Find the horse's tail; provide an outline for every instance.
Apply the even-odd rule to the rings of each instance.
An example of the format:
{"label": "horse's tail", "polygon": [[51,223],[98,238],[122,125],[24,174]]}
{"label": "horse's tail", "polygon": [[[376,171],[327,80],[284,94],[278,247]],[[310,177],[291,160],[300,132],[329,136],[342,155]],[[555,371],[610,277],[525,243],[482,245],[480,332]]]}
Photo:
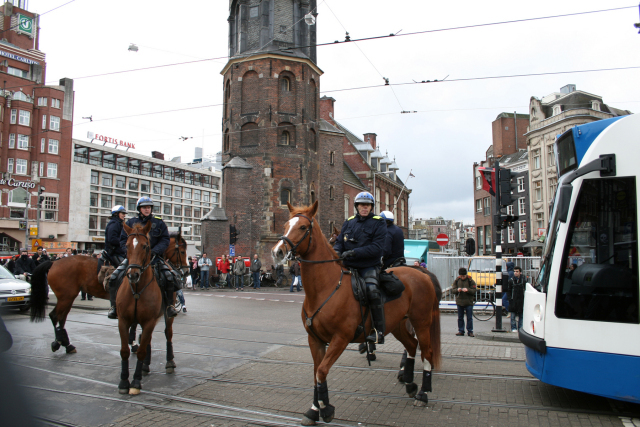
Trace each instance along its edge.
{"label": "horse's tail", "polygon": [[427,269],[424,269],[433,284],[436,295],[436,299],[434,300],[432,312],[432,320],[430,333],[433,356],[433,368],[439,367],[441,363],[441,333],[440,316],[439,305],[442,295],[442,288],[436,275]]}
{"label": "horse's tail", "polygon": [[30,318],[31,322],[42,322],[45,318],[45,310],[47,298],[47,274],[54,262],[50,261],[46,261],[38,266],[35,270],[31,278],[31,292],[30,305],[31,303]]}

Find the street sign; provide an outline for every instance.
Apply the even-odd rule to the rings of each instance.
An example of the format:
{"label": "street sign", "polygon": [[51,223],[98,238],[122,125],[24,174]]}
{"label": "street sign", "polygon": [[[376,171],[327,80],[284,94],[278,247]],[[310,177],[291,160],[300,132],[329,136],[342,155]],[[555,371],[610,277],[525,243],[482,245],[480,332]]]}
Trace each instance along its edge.
{"label": "street sign", "polygon": [[229,255],[231,256],[235,256],[235,245],[230,245],[229,248]]}
{"label": "street sign", "polygon": [[19,223],[19,230],[26,230],[27,225],[27,221],[25,220],[20,220]]}
{"label": "street sign", "polygon": [[445,246],[449,243],[449,239],[447,235],[443,233],[437,235],[436,240],[437,244],[441,246]]}
{"label": "street sign", "polygon": [[29,228],[29,235],[32,236],[38,236],[38,226],[36,225],[30,225]]}
{"label": "street sign", "polygon": [[38,239],[33,239],[32,242],[32,251],[36,251],[39,246],[42,246],[42,240]]}

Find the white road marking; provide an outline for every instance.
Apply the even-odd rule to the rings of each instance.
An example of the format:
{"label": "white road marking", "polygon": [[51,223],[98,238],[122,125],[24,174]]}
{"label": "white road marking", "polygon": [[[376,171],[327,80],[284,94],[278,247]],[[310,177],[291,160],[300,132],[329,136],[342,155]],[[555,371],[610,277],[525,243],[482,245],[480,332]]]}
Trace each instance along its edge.
{"label": "white road marking", "polygon": [[273,301],[277,302],[280,300],[275,299],[277,300],[270,300],[268,301]]}
{"label": "white road marking", "polygon": [[265,298],[257,298],[254,300],[261,301],[265,300]]}
{"label": "white road marking", "polygon": [[296,301],[285,301],[283,302],[289,303],[293,303]]}

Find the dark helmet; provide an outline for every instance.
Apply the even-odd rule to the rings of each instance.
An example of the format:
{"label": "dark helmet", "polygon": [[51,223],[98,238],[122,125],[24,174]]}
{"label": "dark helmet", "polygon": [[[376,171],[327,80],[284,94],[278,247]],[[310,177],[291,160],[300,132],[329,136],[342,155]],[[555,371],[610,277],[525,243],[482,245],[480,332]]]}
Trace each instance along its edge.
{"label": "dark helmet", "polygon": [[366,192],[361,192],[355,197],[354,202],[354,206],[360,203],[364,204],[368,204],[375,205],[374,197],[371,193],[364,191]]}
{"label": "dark helmet", "polygon": [[153,208],[154,204],[153,200],[150,197],[144,196],[140,198],[139,198],[136,205],[136,209],[139,211],[142,206],[150,206]]}

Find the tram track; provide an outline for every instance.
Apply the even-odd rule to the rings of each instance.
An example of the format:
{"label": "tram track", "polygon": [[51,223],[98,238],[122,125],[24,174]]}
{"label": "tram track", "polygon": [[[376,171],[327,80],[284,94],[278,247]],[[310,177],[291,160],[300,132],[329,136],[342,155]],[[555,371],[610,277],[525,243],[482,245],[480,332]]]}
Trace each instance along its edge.
{"label": "tram track", "polygon": [[[572,408],[551,406],[499,403],[484,401],[467,401],[452,399],[446,399],[430,398],[429,402],[434,403],[464,405],[510,409],[561,412],[603,416],[624,417],[637,418],[637,413],[613,410],[609,411],[580,408]],[[244,385],[309,393],[309,388],[279,384],[210,378],[184,374],[174,374],[163,374],[165,375],[176,375],[209,381],[229,384]],[[190,404],[237,411],[243,411],[257,414],[263,412],[239,408],[170,395],[144,390],[145,394]],[[366,398],[370,399],[381,398],[412,401],[415,399],[405,396],[374,393],[351,392],[335,390],[331,390],[331,394]],[[114,384],[69,374],[12,362],[14,365],[29,369],[37,370],[51,374],[104,385],[114,388]],[[175,408],[160,405],[137,402],[135,403],[144,406],[157,406],[157,409],[171,410]],[[299,422],[298,418],[276,415],[276,418],[280,417]],[[121,401],[131,404],[130,400],[123,400],[107,396],[109,400]],[[113,369],[113,366],[97,364],[91,364],[107,368]],[[75,392],[64,392],[70,394],[83,395],[83,393]],[[26,387],[39,389],[39,387],[31,386]],[[205,415],[212,416],[210,412]],[[275,425],[273,424],[259,424],[263,425]],[[280,425],[292,425],[290,424],[276,424]]]}

